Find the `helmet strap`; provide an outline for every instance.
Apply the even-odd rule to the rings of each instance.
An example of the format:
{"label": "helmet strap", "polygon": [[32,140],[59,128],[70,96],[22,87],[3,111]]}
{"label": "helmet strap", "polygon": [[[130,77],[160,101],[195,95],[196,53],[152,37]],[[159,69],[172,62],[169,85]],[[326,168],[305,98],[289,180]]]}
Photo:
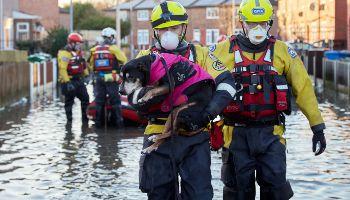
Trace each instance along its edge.
{"label": "helmet strap", "polygon": [[187,30],[187,25],[186,24],[184,25],[183,23],[182,28],[181,35],[182,33],[180,40],[179,39],[179,44],[181,44],[184,40],[186,36]]}

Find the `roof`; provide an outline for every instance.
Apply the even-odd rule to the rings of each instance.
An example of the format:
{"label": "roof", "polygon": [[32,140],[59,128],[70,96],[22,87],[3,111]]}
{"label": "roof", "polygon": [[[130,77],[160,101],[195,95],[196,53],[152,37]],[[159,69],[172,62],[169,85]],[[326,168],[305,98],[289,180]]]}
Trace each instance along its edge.
{"label": "roof", "polygon": [[192,5],[190,6],[193,7],[201,7],[214,6],[218,6],[223,4],[226,5],[230,5],[232,4],[232,0],[214,0],[216,1],[210,0],[198,0]]}
{"label": "roof", "polygon": [[[143,1],[145,0],[133,0],[131,1],[119,4],[119,9],[122,10],[130,10],[130,6],[134,7]],[[116,6],[111,7],[104,10],[106,11],[115,10],[116,8]]]}
{"label": "roof", "polygon": [[[173,0],[177,1],[182,4],[185,8],[198,7],[218,6],[223,5],[232,5],[233,1],[235,2],[235,5],[239,6],[242,1],[242,0]],[[137,10],[146,9],[152,9],[156,6],[155,2],[160,0],[131,0],[131,1],[120,4],[119,7],[122,10],[129,10],[130,8],[130,4],[132,4],[133,9]],[[272,5],[277,5],[278,0],[271,0]],[[105,10],[115,10],[115,6]],[[159,1],[163,1],[165,0],[161,0]]]}
{"label": "roof", "polygon": [[41,17],[36,15],[33,15],[18,11],[13,11],[12,14],[13,19],[41,19]]}

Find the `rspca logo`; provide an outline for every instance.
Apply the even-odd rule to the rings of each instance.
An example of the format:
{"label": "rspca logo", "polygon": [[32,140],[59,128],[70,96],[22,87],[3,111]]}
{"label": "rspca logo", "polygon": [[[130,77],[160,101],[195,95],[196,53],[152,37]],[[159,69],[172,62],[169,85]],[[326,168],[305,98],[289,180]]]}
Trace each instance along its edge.
{"label": "rspca logo", "polygon": [[216,45],[215,44],[210,46],[209,45],[209,50],[210,52],[214,52],[216,49]]}
{"label": "rspca logo", "polygon": [[288,47],[288,52],[289,54],[292,58],[296,58],[298,54],[294,51],[296,50],[291,49],[293,48]]}
{"label": "rspca logo", "polygon": [[261,15],[265,14],[265,9],[263,8],[255,8],[252,10],[252,14],[255,15]]}

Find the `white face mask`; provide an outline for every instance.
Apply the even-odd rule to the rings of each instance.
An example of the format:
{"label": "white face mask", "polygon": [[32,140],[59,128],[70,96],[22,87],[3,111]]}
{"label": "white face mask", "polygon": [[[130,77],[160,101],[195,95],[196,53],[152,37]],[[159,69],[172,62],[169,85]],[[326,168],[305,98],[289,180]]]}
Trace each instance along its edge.
{"label": "white face mask", "polygon": [[253,28],[249,29],[248,30],[248,37],[251,43],[255,45],[257,45],[263,42],[267,37],[267,33],[268,31],[261,26],[259,25],[258,25]]}
{"label": "white face mask", "polygon": [[177,48],[179,44],[179,38],[178,34],[175,33],[170,31],[167,31],[161,36],[160,41],[161,45],[164,49],[169,50],[173,50]]}

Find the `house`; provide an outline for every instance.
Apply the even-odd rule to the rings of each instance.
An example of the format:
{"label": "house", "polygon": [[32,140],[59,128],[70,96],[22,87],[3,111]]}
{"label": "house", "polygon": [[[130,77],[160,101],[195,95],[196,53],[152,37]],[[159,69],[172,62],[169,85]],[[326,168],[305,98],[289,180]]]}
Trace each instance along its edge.
{"label": "house", "polygon": [[40,35],[43,30],[43,28],[40,22],[41,17],[39,16],[30,14],[19,10],[19,0],[3,0],[3,30],[1,35],[3,35],[3,40],[1,37],[1,46],[0,44],[1,49],[7,49],[9,50],[14,49],[16,40],[17,41],[36,40],[40,39]]}
{"label": "house", "polygon": [[[187,40],[199,42],[205,45],[209,45],[215,43],[220,34],[229,35],[233,33],[232,18],[232,0],[219,0],[215,1],[209,0],[176,0],[179,2],[186,8],[189,16],[189,23],[187,31]],[[150,19],[152,11],[156,4],[154,0],[133,0],[133,1],[121,4],[120,7],[121,12],[126,11],[129,20],[131,18],[132,29],[132,33],[134,44],[134,48],[139,49],[145,49],[150,47],[155,41],[153,34],[153,30],[150,23]],[[204,20],[197,20],[199,19],[206,19]]]}
{"label": "house", "polygon": [[3,12],[2,24],[3,30],[1,31],[1,49],[13,49],[17,41],[25,41],[29,40],[34,41],[42,39],[46,34],[47,30],[49,30],[55,27],[60,25],[60,17],[59,13],[58,0],[44,0],[46,1],[38,0],[2,0],[3,6],[1,12]]}
{"label": "house", "polygon": [[310,43],[318,44],[331,41],[334,43],[334,48],[339,49],[345,49],[347,46],[347,29],[348,31],[347,24],[348,19],[347,12],[347,1],[341,0],[296,0],[292,1],[288,0],[279,0],[279,7],[278,18],[280,27],[281,37],[285,40],[299,40]]}
{"label": "house", "polygon": [[[220,35],[229,35],[241,33],[242,31],[241,25],[237,16],[237,11],[242,0],[234,0],[234,5],[232,0],[175,0],[182,4],[186,9],[189,16],[189,23],[186,36],[187,40],[203,44],[204,45],[210,45],[217,42]],[[149,48],[155,41],[152,28],[150,23],[150,19],[152,11],[158,1],[150,0],[133,0],[119,5],[121,16],[126,16],[126,19],[131,19],[133,41],[136,49],[142,49]],[[270,33],[273,35],[277,35],[277,20],[275,20],[274,25]],[[271,0],[275,10],[278,9],[277,0]],[[115,8],[109,9],[109,11],[111,16],[115,16]]]}

